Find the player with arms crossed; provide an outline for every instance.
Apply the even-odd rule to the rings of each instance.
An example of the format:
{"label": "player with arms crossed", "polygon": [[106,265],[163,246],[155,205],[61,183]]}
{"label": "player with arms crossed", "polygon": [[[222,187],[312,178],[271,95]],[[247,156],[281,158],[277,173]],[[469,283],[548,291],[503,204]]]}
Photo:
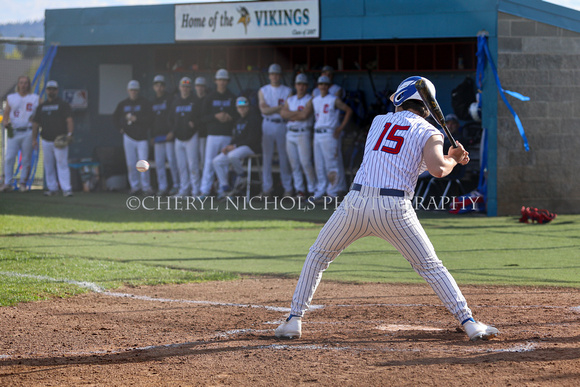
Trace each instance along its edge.
{"label": "player with arms crossed", "polygon": [[[312,99],[311,95],[307,94],[308,82],[307,76],[302,73],[296,76],[295,81],[295,86],[297,93],[288,98],[282,108],[280,115],[287,120],[286,149],[288,157],[292,170],[294,186],[297,197],[305,197],[310,193],[314,193],[316,189],[316,177],[314,168],[312,162],[312,130],[314,122],[313,115],[303,120],[296,119],[307,104]],[[307,185],[307,190],[306,192],[304,181],[303,172],[306,177]]]}
{"label": "player with arms crossed", "polygon": [[[292,301],[290,316],[274,331],[278,338],[299,338],[301,334],[301,318],[310,305],[323,272],[338,255],[354,241],[367,236],[377,236],[391,243],[409,262],[415,271],[426,280],[450,312],[462,324],[470,340],[487,339],[500,334],[497,329],[475,321],[465,299],[452,276],[438,258],[430,241],[416,215],[411,202],[418,175],[426,168],[434,177],[445,177],[458,164],[466,165],[469,161],[469,155],[460,143],[457,148],[449,148],[448,155],[443,154],[443,135],[424,119],[430,115],[415,87],[415,83],[420,77],[414,76],[403,81],[391,98],[396,107],[395,112],[375,117],[367,137],[363,159],[350,191],[323,228],[307,256]],[[431,82],[425,79],[434,96],[435,89]]]}

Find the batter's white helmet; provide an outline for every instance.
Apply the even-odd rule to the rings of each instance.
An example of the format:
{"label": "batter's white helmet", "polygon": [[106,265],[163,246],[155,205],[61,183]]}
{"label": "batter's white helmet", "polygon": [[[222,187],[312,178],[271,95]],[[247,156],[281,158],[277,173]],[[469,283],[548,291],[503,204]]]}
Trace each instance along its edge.
{"label": "batter's white helmet", "polygon": [[423,79],[434,98],[436,97],[436,91],[434,86],[431,81],[425,78],[418,76],[413,76],[408,78],[401,82],[397,89],[395,93],[391,95],[390,99],[395,106],[399,106],[407,100],[412,99],[422,101],[422,100],[415,86],[415,82],[420,79]]}

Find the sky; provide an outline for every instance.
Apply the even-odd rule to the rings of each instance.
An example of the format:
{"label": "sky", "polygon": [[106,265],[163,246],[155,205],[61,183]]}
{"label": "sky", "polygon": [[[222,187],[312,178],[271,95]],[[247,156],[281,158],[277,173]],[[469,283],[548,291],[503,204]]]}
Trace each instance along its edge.
{"label": "sky", "polygon": [[[126,0],[2,0],[0,15],[0,24],[3,24],[16,22],[37,21],[44,18],[44,9],[97,7],[114,6],[142,5],[163,4],[174,4],[204,2],[218,2],[224,0]],[[580,0],[546,0],[550,2],[569,7],[580,11]]]}

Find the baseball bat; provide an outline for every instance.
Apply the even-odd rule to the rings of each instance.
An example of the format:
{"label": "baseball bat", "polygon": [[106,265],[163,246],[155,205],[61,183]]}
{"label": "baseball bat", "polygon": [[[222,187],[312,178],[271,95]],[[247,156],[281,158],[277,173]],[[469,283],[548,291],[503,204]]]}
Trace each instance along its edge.
{"label": "baseball bat", "polygon": [[446,124],[445,118],[441,109],[437,101],[428,88],[426,84],[423,79],[420,79],[415,82],[415,86],[420,96],[430,113],[443,129],[451,144],[453,148],[457,148],[457,144],[455,140],[449,130]]}

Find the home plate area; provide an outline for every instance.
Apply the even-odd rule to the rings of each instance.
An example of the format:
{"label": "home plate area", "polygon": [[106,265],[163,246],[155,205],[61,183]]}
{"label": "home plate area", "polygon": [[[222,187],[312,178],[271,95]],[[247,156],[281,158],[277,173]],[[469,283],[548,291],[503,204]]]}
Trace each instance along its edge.
{"label": "home plate area", "polygon": [[276,385],[287,384],[408,385],[422,383],[437,385],[464,385],[466,381],[484,384],[578,385],[580,380],[580,294],[577,289],[470,286],[461,286],[476,319],[497,327],[502,334],[493,340],[472,342],[426,284],[359,284],[322,281],[313,301],[316,306],[304,316],[301,340],[279,340],[274,337],[274,330],[287,314],[296,279],[245,278],[237,281],[118,289],[108,292],[92,292],[76,297],[23,304],[9,308],[0,308],[0,379],[4,385],[74,385],[86,383],[97,385]]}

